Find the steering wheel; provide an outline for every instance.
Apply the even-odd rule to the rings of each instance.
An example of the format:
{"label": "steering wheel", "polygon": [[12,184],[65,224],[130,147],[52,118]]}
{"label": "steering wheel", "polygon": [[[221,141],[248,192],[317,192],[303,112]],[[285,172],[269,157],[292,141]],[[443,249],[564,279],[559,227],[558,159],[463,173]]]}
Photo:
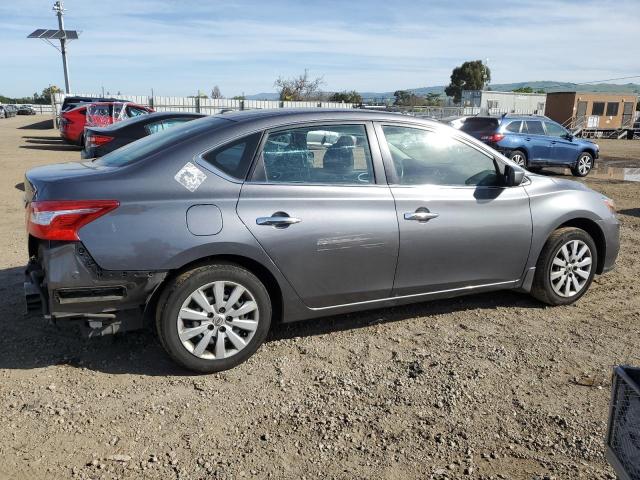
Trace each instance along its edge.
{"label": "steering wheel", "polygon": [[361,172],[361,173],[357,175],[357,180],[362,183],[369,183],[370,181],[369,176],[369,172]]}

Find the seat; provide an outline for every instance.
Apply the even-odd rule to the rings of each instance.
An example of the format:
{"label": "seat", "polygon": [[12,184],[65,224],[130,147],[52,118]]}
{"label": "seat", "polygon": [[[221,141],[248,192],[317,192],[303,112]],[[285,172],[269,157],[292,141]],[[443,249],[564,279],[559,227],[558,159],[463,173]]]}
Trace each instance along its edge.
{"label": "seat", "polygon": [[331,146],[326,150],[323,160],[323,173],[328,176],[332,176],[338,179],[343,179],[345,175],[353,174],[354,168],[354,149],[356,142],[355,137],[350,135],[343,135]]}

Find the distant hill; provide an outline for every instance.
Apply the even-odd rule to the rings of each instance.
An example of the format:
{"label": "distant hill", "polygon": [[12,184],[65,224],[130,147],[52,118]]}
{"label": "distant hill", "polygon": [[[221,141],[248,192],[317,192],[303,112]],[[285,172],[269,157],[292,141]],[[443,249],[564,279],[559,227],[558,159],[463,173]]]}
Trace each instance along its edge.
{"label": "distant hill", "polygon": [[[605,83],[591,84],[579,84],[567,82],[543,81],[532,81],[503,84],[492,84],[489,86],[491,90],[500,91],[512,91],[519,88],[529,87],[535,90],[543,90],[546,92],[569,91],[611,92],[630,93],[640,94],[640,84],[633,83],[621,84],[609,84]],[[444,95],[445,86],[432,86],[407,89],[418,95],[426,95],[430,93],[436,93],[440,95]],[[393,92],[360,92],[364,100],[378,99],[379,100],[393,98]],[[258,100],[278,100],[278,94],[274,92],[270,92],[246,96],[247,99]]]}
{"label": "distant hill", "polygon": [[[547,93],[561,91],[583,91],[609,93],[619,92],[624,93],[628,92],[631,93],[640,94],[640,84],[631,83],[623,84],[579,84],[567,82],[541,81],[530,81],[505,84],[493,84],[489,85],[490,89],[496,91],[512,91],[519,88],[529,87],[535,91],[539,90],[543,90]],[[445,86],[434,86],[408,89],[418,95],[425,95],[431,93],[436,93],[444,96]],[[362,92],[361,94],[365,100],[370,99],[393,98],[393,92]]]}

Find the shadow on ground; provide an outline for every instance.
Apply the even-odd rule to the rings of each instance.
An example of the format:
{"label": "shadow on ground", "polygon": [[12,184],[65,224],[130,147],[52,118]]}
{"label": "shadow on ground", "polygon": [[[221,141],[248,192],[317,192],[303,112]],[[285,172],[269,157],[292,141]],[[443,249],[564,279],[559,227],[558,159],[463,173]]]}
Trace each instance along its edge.
{"label": "shadow on ground", "polygon": [[[161,348],[152,329],[96,339],[83,339],[76,330],[47,324],[40,314],[26,314],[22,292],[23,268],[12,268],[0,271],[0,329],[4,332],[0,339],[0,369],[29,369],[44,368],[55,365],[64,365],[112,374],[135,374],[153,376],[173,375],[178,376],[193,375],[174,364]],[[316,319],[288,324],[276,324],[272,328],[267,341],[322,335],[342,331],[369,327],[373,325],[476,309],[493,309],[497,307],[512,306],[524,308],[541,308],[539,304],[526,295],[506,291],[489,293],[457,298]]]}
{"label": "shadow on ground", "polygon": [[36,122],[31,124],[18,127],[19,129],[28,130],[42,130],[53,129],[53,120],[51,119],[47,119],[49,120],[44,120]]}
{"label": "shadow on ground", "polygon": [[62,152],[76,152],[82,149],[74,145],[68,145],[64,143],[53,143],[46,145],[20,145],[20,148],[27,148],[31,150],[50,150]]}
{"label": "shadow on ground", "polygon": [[640,218],[640,208],[631,208],[627,209],[624,209],[618,210],[618,213],[621,214],[632,216]]}

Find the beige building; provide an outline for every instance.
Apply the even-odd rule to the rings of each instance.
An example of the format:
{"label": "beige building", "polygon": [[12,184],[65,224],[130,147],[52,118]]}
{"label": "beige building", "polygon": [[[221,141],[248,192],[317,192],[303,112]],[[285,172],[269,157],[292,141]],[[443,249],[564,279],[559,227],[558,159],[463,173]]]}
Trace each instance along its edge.
{"label": "beige building", "polygon": [[547,99],[545,111],[545,115],[559,123],[573,129],[604,130],[616,130],[628,128],[632,128],[635,118],[635,110],[638,99],[636,94],[630,93],[606,93],[584,92],[554,92],[547,94]]}

